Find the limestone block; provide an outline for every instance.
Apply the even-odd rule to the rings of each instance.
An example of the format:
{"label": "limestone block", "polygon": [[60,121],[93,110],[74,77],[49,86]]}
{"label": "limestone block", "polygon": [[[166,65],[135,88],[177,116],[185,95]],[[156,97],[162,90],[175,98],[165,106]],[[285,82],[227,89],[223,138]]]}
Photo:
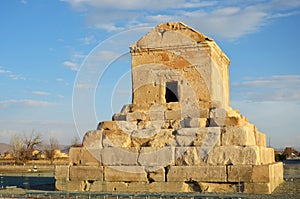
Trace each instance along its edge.
{"label": "limestone block", "polygon": [[120,113],[125,114],[130,113],[128,112],[133,112],[131,110],[131,106],[133,105],[130,104],[125,104],[127,105],[123,105],[123,106]]}
{"label": "limestone block", "polygon": [[55,168],[55,178],[56,180],[61,179],[69,179],[69,166],[65,165],[56,165]]}
{"label": "limestone block", "polygon": [[261,163],[260,158],[260,154],[259,147],[255,146],[249,146],[245,147],[239,146],[215,146],[210,152],[208,156],[207,163],[211,165],[226,165],[230,164],[237,165],[258,165]]}
{"label": "limestone block", "polygon": [[228,180],[228,182],[250,182],[252,178],[252,176],[253,170],[252,165],[229,165],[231,166],[227,166]]}
{"label": "limestone block", "polygon": [[152,168],[148,168],[146,167],[148,181],[151,182],[165,182],[165,169],[163,168],[154,169],[152,166]]}
{"label": "limestone block", "polygon": [[128,182],[107,182],[99,181],[95,181],[91,183],[90,182],[89,188],[90,189],[85,191],[94,192],[101,192],[118,193],[124,193],[128,192]]}
{"label": "limestone block", "polygon": [[171,103],[166,103],[167,110],[181,110],[181,103],[179,102],[169,102]]}
{"label": "limestone block", "polygon": [[226,182],[227,178],[226,170],[226,166],[171,166],[167,175],[167,181],[170,182],[176,182],[195,181],[218,182]]}
{"label": "limestone block", "polygon": [[106,166],[113,166],[132,165],[137,165],[138,153],[138,148],[124,148],[114,147],[110,147],[108,148],[104,148],[101,155],[102,157],[102,164]]}
{"label": "limestone block", "polygon": [[112,120],[115,121],[127,121],[127,114],[121,113],[117,113],[113,115]]}
{"label": "limestone block", "polygon": [[139,156],[138,159],[138,164],[143,166],[152,167],[158,167],[156,168],[164,167],[167,165],[174,165],[175,163],[175,148],[173,147],[153,148],[155,147],[142,147],[140,150]]}
{"label": "limestone block", "polygon": [[99,123],[98,128],[98,129],[109,130],[115,130],[119,129],[118,125],[117,125],[116,121],[103,121]]}
{"label": "limestone block", "polygon": [[252,131],[246,126],[227,126],[222,134],[222,140],[221,145],[224,146],[255,146],[256,144],[255,138],[254,131]]}
{"label": "limestone block", "polygon": [[101,166],[70,166],[70,181],[83,180],[95,180],[102,181],[103,179],[103,167]]}
{"label": "limestone block", "polygon": [[193,146],[193,144],[195,136],[183,136],[177,135],[175,136],[176,146]]}
{"label": "limestone block", "polygon": [[85,147],[94,148],[102,148],[102,135],[103,131],[101,130],[95,130],[93,131],[88,131],[85,135],[83,139],[82,145]]}
{"label": "limestone block", "polygon": [[181,121],[181,127],[184,128],[201,128],[206,127],[207,121],[207,119],[205,118],[185,118],[185,119]]}
{"label": "limestone block", "polygon": [[122,121],[115,121],[118,129],[123,130],[121,131],[128,132],[126,133],[132,132],[132,131],[137,129],[137,125],[136,122]]}
{"label": "limestone block", "polygon": [[272,193],[273,189],[272,191],[271,188],[270,183],[244,183],[244,193],[250,193],[254,194],[252,193],[259,194],[268,194]]}
{"label": "limestone block", "polygon": [[127,116],[127,121],[131,121],[146,120],[150,120],[150,116],[148,112],[130,112],[132,113],[128,113]]}
{"label": "limestone block", "polygon": [[128,182],[127,192],[132,192],[147,193],[151,192],[152,193],[178,193],[191,192],[188,187],[187,183],[181,182],[156,182],[148,183],[134,182],[130,182],[129,184]]}
{"label": "limestone block", "polygon": [[198,132],[198,128],[182,128],[177,130],[176,131],[176,135],[183,136],[191,136],[195,137],[196,136]]}
{"label": "limestone block", "polygon": [[253,131],[255,132],[256,144],[257,146],[266,147],[266,135],[258,131]]}
{"label": "limestone block", "polygon": [[209,114],[210,118],[226,118],[227,114],[227,113],[226,109],[220,108],[211,108]]}
{"label": "limestone block", "polygon": [[103,149],[97,148],[92,148],[82,147],[81,152],[81,165],[96,166],[101,165],[101,150]]}
{"label": "limestone block", "polygon": [[184,118],[188,117],[193,118],[208,118],[209,112],[209,110],[207,109],[203,109],[199,107],[194,109],[188,109],[190,108],[185,109],[184,106],[181,111],[182,113],[182,117]]}
{"label": "limestone block", "polygon": [[130,107],[130,112],[141,112],[148,111],[150,107],[149,104],[145,104],[143,103],[141,104],[131,104]]}
{"label": "limestone block", "polygon": [[267,164],[275,162],[275,155],[274,150],[275,149],[271,148],[260,147],[260,151],[261,163],[263,164]]}
{"label": "limestone block", "polygon": [[69,164],[72,165],[80,165],[81,163],[82,158],[82,154],[81,152],[82,148],[80,147],[71,147],[69,151]]}
{"label": "limestone block", "polygon": [[70,192],[83,191],[82,188],[82,181],[69,181],[65,179],[59,179],[61,180],[56,180],[55,184],[56,190],[61,191],[68,191]]}
{"label": "limestone block", "polygon": [[174,110],[176,111],[171,110],[173,111],[166,111],[165,116],[166,120],[181,120],[183,118],[180,110]]}
{"label": "limestone block", "polygon": [[106,166],[104,169],[104,180],[108,182],[146,182],[148,181],[147,177],[147,173],[145,171],[144,167],[140,166]]}
{"label": "limestone block", "polygon": [[200,147],[176,147],[175,150],[175,165],[178,166],[196,166],[203,165],[207,164],[203,161],[207,158],[207,155],[204,150]]}
{"label": "limestone block", "polygon": [[236,193],[237,189],[235,184],[227,183],[211,183],[201,182],[199,184],[203,193]]}
{"label": "limestone block", "polygon": [[171,146],[175,146],[175,138],[173,134],[173,130],[171,129],[162,129],[153,137],[148,141],[148,146],[151,147],[160,147]]}
{"label": "limestone block", "polygon": [[252,181],[256,183],[266,183],[275,181],[276,182],[281,183],[283,180],[283,167],[282,162],[277,162],[279,163],[275,163],[264,165],[257,165],[253,167],[253,170]]}
{"label": "limestone block", "polygon": [[126,132],[119,130],[104,130],[103,135],[103,142],[102,140],[103,147],[130,147],[131,145],[131,139],[130,135]]}
{"label": "limestone block", "polygon": [[165,113],[165,107],[161,106],[163,105],[156,104],[158,105],[152,105],[150,108],[149,112],[150,116],[150,120],[153,121],[161,121],[165,120],[165,116],[164,111]]}
{"label": "limestone block", "polygon": [[200,146],[203,148],[204,148],[209,152],[207,149],[211,149],[215,146],[220,146],[221,144],[221,130],[223,130],[219,127],[208,127],[206,128],[199,128],[198,131],[197,135],[195,136],[193,145],[196,146]]}

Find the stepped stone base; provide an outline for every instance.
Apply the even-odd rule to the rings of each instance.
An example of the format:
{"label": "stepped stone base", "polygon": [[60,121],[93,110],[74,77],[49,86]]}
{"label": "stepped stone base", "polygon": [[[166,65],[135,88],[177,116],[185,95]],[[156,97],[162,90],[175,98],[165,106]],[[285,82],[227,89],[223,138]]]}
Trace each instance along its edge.
{"label": "stepped stone base", "polygon": [[70,149],[70,162],[68,166],[56,166],[56,190],[73,191],[128,192],[220,192],[271,193],[283,180],[283,163],[275,163],[274,156],[274,149],[266,147],[266,136],[237,111],[230,107],[229,79],[228,74],[230,60],[227,57],[212,39],[179,22],[173,23],[160,24],[130,47],[132,58],[132,103],[123,107],[120,113],[113,114],[112,121],[101,121],[96,130],[87,132],[83,140],[82,147]]}
{"label": "stepped stone base", "polygon": [[[271,193],[283,180],[283,164],[274,162],[274,149],[266,147],[264,134],[260,133],[253,124],[248,123],[246,119],[233,110],[231,112],[225,111],[225,117],[235,114],[236,120],[241,120],[239,126],[227,125],[218,126],[207,123],[205,127],[201,126],[197,127],[191,124],[194,119],[190,117],[171,121],[166,119],[157,126],[146,126],[140,127],[139,123],[148,121],[137,118],[147,117],[148,111],[141,111],[142,108],[127,104],[118,115],[124,115],[123,120],[100,122],[97,130],[87,132],[84,138],[82,147],[71,148],[69,154],[71,163],[67,166],[57,166],[55,176],[57,189],[67,191],[127,192],[174,192],[178,193],[185,192],[220,192]],[[215,109],[202,109],[206,120],[213,120],[216,113],[223,110],[214,108]],[[126,120],[129,108],[135,107],[135,118],[131,117],[130,121]],[[169,103],[165,107],[176,107],[176,103]],[[165,108],[162,115],[171,110]],[[166,129],[163,122],[168,124]]]}

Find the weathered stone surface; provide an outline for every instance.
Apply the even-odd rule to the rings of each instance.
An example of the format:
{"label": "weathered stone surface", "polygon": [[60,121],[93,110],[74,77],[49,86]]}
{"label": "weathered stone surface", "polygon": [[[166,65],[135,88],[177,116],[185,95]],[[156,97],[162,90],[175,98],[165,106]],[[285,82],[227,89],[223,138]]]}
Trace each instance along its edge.
{"label": "weathered stone surface", "polygon": [[137,161],[139,152],[138,153],[138,148],[124,148],[114,147],[110,147],[108,148],[104,148],[101,155],[102,157],[102,164],[106,166],[111,166],[134,165],[138,165]]}
{"label": "weathered stone surface", "polygon": [[203,182],[199,183],[201,190],[203,193],[236,193],[237,191],[237,189],[236,184],[224,183],[208,183]]}
{"label": "weathered stone surface", "polygon": [[103,167],[101,166],[70,166],[70,181],[81,180],[95,180],[102,181],[103,179]]}
{"label": "weathered stone surface", "polygon": [[82,147],[97,148],[102,148],[102,135],[103,131],[99,130],[94,130],[96,131],[88,131],[85,135],[83,139],[82,145],[84,146]]}
{"label": "weathered stone surface", "polygon": [[226,166],[188,166],[190,167],[182,166],[171,166],[167,175],[167,181],[174,182],[196,181],[201,182],[226,182],[227,175],[226,174]]}
{"label": "weathered stone surface", "polygon": [[56,180],[61,179],[69,179],[69,166],[65,165],[56,165],[55,168],[55,178]]}
{"label": "weathered stone surface", "polygon": [[174,165],[175,163],[175,148],[173,147],[153,148],[154,147],[142,147],[140,150],[140,151],[138,159],[138,164],[143,166],[152,167],[158,167],[158,168],[167,166],[168,165]]}
{"label": "weathered stone surface", "polygon": [[82,165],[95,166],[101,165],[101,153],[102,149],[100,148],[92,148],[82,147],[81,152],[81,160],[80,164]]}
{"label": "weathered stone surface", "polygon": [[61,180],[56,180],[55,185],[57,190],[70,191],[84,191],[82,185],[83,184],[82,181],[70,181],[63,179],[59,179]]}
{"label": "weathered stone surface", "polygon": [[227,166],[228,180],[228,182],[250,182],[252,178],[253,170],[252,165],[229,165],[231,166]]}
{"label": "weathered stone surface", "polygon": [[270,183],[244,183],[244,193],[253,193],[268,194],[272,193],[273,189],[272,191]]}
{"label": "weathered stone surface", "polygon": [[216,146],[215,148],[211,150],[208,156],[207,163],[211,165],[226,165],[230,164],[237,165],[258,165],[261,163],[260,158],[260,154],[259,147],[255,146],[241,147],[243,146]]}
{"label": "weathered stone surface", "polygon": [[256,144],[257,146],[266,147],[266,135],[258,131],[255,131]]}
{"label": "weathered stone surface", "polygon": [[274,163],[265,165],[258,165],[253,167],[253,170],[252,181],[256,183],[264,183],[273,182],[278,184],[282,182],[283,180],[283,169],[282,162],[276,162],[278,163]]}
{"label": "weathered stone surface", "polygon": [[119,130],[104,130],[103,137],[103,147],[131,147],[131,139],[130,134],[127,133]]}
{"label": "weathered stone surface", "polygon": [[221,128],[219,127],[209,127],[205,128],[199,128],[198,133],[197,133],[193,143],[194,146],[200,146],[204,148],[209,152],[207,149],[211,149],[215,146],[220,146],[221,144]]}
{"label": "weathered stone surface", "polygon": [[141,166],[112,166],[108,167],[105,167],[104,170],[104,180],[108,182],[146,182],[148,181],[147,177],[147,173],[145,172],[145,168]]}
{"label": "weathered stone surface", "polygon": [[274,150],[275,149],[271,148],[260,147],[260,151],[261,163],[264,164],[269,164],[275,162],[275,155]]}
{"label": "weathered stone surface", "polygon": [[71,147],[69,151],[69,164],[72,165],[79,165],[81,164],[82,154],[81,152],[82,148],[80,147]]}
{"label": "weathered stone surface", "polygon": [[207,121],[207,119],[205,118],[191,118],[190,117],[183,119],[181,122],[181,127],[184,128],[201,128],[206,127]]}
{"label": "weathered stone surface", "polygon": [[255,146],[256,144],[255,136],[253,131],[246,126],[227,126],[229,127],[225,127],[225,131],[222,134],[222,138],[221,145],[224,146]]}
{"label": "weathered stone surface", "polygon": [[157,170],[155,166],[154,168],[152,167],[148,168],[146,167],[147,176],[148,180],[150,183],[155,182],[165,182],[165,169],[163,168],[158,168]]}
{"label": "weathered stone surface", "polygon": [[166,111],[165,116],[166,120],[179,120],[183,119],[183,116],[180,110],[173,110],[169,111]]}
{"label": "weathered stone surface", "polygon": [[175,150],[175,165],[178,166],[191,166],[206,165],[205,161],[207,157],[207,155],[204,149],[200,147],[176,147]]}

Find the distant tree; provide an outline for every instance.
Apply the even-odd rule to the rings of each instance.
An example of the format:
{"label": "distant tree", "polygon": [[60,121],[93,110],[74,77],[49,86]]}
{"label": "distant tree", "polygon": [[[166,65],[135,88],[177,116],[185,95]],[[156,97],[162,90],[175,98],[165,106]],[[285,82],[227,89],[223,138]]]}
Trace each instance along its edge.
{"label": "distant tree", "polygon": [[33,151],[37,149],[41,146],[42,141],[42,137],[40,133],[35,133],[33,130],[32,132],[28,137],[25,133],[23,137],[19,135],[13,135],[13,137],[11,139],[10,143],[12,147],[12,150],[16,163],[20,163],[21,161],[24,165],[28,160],[31,160]]}
{"label": "distant tree", "polygon": [[55,157],[55,152],[58,148],[59,150],[59,143],[57,139],[53,137],[50,137],[49,140],[49,144],[46,144],[45,147],[44,151],[47,158],[48,159],[52,162],[51,163],[52,165]]}
{"label": "distant tree", "polygon": [[10,144],[12,148],[12,152],[14,159],[15,157],[15,162],[18,163],[22,161],[24,154],[25,149],[24,142],[23,138],[19,135],[16,135],[16,134],[11,137]]}
{"label": "distant tree", "polygon": [[70,147],[81,147],[82,145],[79,138],[75,136],[72,140],[71,143]]}
{"label": "distant tree", "polygon": [[283,153],[283,155],[287,156],[285,157],[299,156],[299,152],[293,148],[291,147],[286,147]]}

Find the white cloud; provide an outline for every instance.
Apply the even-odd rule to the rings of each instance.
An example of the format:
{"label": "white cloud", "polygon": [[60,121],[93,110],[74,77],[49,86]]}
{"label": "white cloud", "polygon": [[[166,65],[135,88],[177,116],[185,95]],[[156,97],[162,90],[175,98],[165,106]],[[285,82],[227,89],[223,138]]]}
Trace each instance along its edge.
{"label": "white cloud", "polygon": [[85,84],[79,83],[75,85],[75,88],[82,89],[92,89],[96,87],[96,85],[92,84]]}
{"label": "white cloud", "polygon": [[55,103],[45,101],[41,101],[25,99],[19,100],[12,99],[10,100],[6,100],[0,101],[0,108],[18,107],[46,107],[55,105]]}
{"label": "white cloud", "polygon": [[56,78],[56,81],[59,82],[63,82],[65,80],[62,78]]}
{"label": "white cloud", "polygon": [[16,74],[9,70],[4,69],[4,67],[0,66],[0,74],[3,74],[8,75],[6,76],[13,80],[26,80],[26,79],[23,75],[19,74]]}
{"label": "white cloud", "polygon": [[23,4],[27,4],[28,2],[25,0],[24,0],[19,1]]}
{"label": "white cloud", "polygon": [[62,63],[64,64],[63,65],[67,66],[68,67],[72,70],[74,71],[78,71],[78,65],[75,63],[70,61],[66,61]]}
{"label": "white cloud", "polygon": [[241,98],[245,100],[254,101],[300,101],[300,75],[277,75],[279,76],[264,77],[252,78],[248,78],[241,82],[236,82],[232,84],[234,91],[241,94]]}
{"label": "white cloud", "polygon": [[151,0],[145,0],[141,2],[138,0],[104,0],[100,1],[96,0],[64,0],[73,6],[72,7],[78,11],[86,13],[88,24],[98,28],[104,29],[108,31],[120,31],[127,28],[141,24],[146,24],[151,26],[169,21],[182,21],[205,33],[222,38],[235,39],[244,35],[258,31],[261,27],[267,25],[273,18],[284,17],[299,14],[299,10],[300,4],[298,0],[292,0],[288,1],[278,0],[254,1],[223,1],[219,0],[211,1],[183,0],[171,0],[167,1]]}
{"label": "white cloud", "polygon": [[89,36],[83,38],[80,38],[79,41],[80,41],[84,44],[87,45],[91,44],[94,40],[95,39],[93,35]]}
{"label": "white cloud", "polygon": [[33,91],[32,93],[36,95],[47,96],[51,94],[49,92],[39,91]]}

